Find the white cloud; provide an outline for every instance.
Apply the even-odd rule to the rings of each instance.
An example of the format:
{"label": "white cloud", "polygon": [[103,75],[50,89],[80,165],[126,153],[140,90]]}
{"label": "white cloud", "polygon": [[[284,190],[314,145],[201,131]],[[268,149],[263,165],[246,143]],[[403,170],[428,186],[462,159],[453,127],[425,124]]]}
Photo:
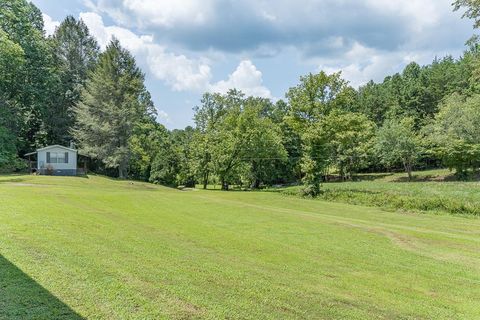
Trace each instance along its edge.
{"label": "white cloud", "polygon": [[366,0],[367,5],[383,14],[403,16],[407,18],[411,22],[407,27],[419,32],[424,28],[434,26],[440,21],[442,9],[445,7],[445,2],[436,0],[411,0],[407,1],[389,0]]}
{"label": "white cloud", "polygon": [[158,110],[157,113],[157,120],[159,123],[170,124],[171,124],[171,120],[169,114],[162,110]]}
{"label": "white cloud", "polygon": [[80,18],[86,23],[89,28],[91,33],[96,37],[103,50],[114,35],[121,43],[124,46],[140,59],[144,59],[147,63],[150,70],[158,79],[162,80],[172,87],[173,90],[180,91],[202,91],[207,87],[211,77],[210,67],[203,62],[187,58],[185,55],[178,55],[171,52],[168,52],[166,48],[154,43],[152,35],[145,35],[139,36],[128,29],[116,26],[105,26],[102,17],[96,13],[90,12],[80,14]]}
{"label": "white cloud", "polygon": [[396,51],[394,52],[378,50],[373,48],[369,48],[356,42],[343,54],[333,58],[319,58],[314,60],[318,67],[318,71],[323,70],[328,73],[332,73],[341,71],[343,78],[349,81],[352,86],[357,87],[365,84],[371,80],[378,82],[382,81],[385,75],[390,75],[400,71],[407,64],[414,61],[422,64],[431,62],[432,53],[423,51]]}
{"label": "white cloud", "polygon": [[96,12],[102,12],[106,13],[119,23],[126,25],[136,24],[137,26],[154,25],[170,28],[180,25],[202,25],[212,18],[214,6],[216,0],[204,0],[200,1],[196,0],[121,0],[83,0],[84,4],[90,9]]}
{"label": "white cloud", "polygon": [[199,0],[177,0],[173,1],[169,0],[123,0],[123,6],[132,12],[143,20],[153,24],[160,25],[171,28],[175,25],[189,23],[187,24],[200,25],[205,23],[212,13],[212,7],[213,1],[209,0],[197,1]]}
{"label": "white cloud", "polygon": [[55,31],[55,30],[60,24],[60,22],[59,21],[55,21],[48,15],[44,13],[42,13],[44,24],[44,28],[47,36],[53,35]]}
{"label": "white cloud", "polygon": [[[274,7],[270,0],[244,0],[240,1],[206,0],[85,0],[93,9],[108,15],[118,24],[152,33],[157,40],[200,54],[210,50],[226,54],[231,59],[240,56],[277,58],[295,47],[299,63],[310,62],[327,70],[343,70],[344,74],[354,85],[363,84],[371,79],[380,80],[387,74],[398,71],[415,57],[419,63],[431,62],[434,57],[449,54],[461,54],[464,42],[471,34],[471,22],[460,19],[461,14],[452,12],[451,0],[296,0],[276,0]],[[210,62],[192,59],[186,56],[171,54],[164,47],[157,56],[149,56],[152,71],[176,90],[199,90],[207,85],[209,89],[224,90],[231,86],[244,86],[243,90],[267,96],[269,92],[261,83],[262,76],[243,64],[225,80],[212,84]],[[175,68],[171,63],[179,64]]]}
{"label": "white cloud", "polygon": [[86,24],[90,30],[91,34],[95,36],[101,48],[104,49],[109,43],[113,36],[120,40],[123,46],[124,46],[129,50],[136,54],[145,49],[148,45],[153,43],[153,37],[150,35],[145,35],[139,36],[125,28],[114,26],[105,26],[102,17],[96,13],[90,12],[80,13],[80,17]]}
{"label": "white cloud", "polygon": [[153,74],[159,79],[164,81],[171,86],[174,91],[191,91],[202,92],[207,86],[212,76],[210,66],[204,63],[194,60],[188,58],[184,55],[177,55],[172,53],[166,52],[165,48],[157,45],[150,46],[150,49],[147,58],[148,64]]}
{"label": "white cloud", "polygon": [[177,54],[168,51],[166,47],[160,45],[155,43],[152,35],[145,35],[139,36],[128,29],[116,26],[105,26],[102,17],[96,13],[92,12],[80,13],[80,18],[84,21],[89,28],[90,31],[97,39],[103,50],[114,35],[121,43],[124,46],[139,58],[144,59],[150,70],[153,75],[167,84],[175,91],[188,91],[197,92],[212,91],[225,93],[230,89],[235,88],[241,90],[248,95],[272,98],[271,92],[262,84],[262,74],[250,60],[241,61],[236,70],[225,80],[211,84],[212,75],[210,66],[207,59],[192,59],[182,54]]}
{"label": "white cloud", "polygon": [[248,96],[254,96],[268,98],[273,98],[270,90],[263,85],[262,74],[250,60],[243,60],[232,74],[230,74],[227,80],[220,81],[210,86],[210,91],[215,92],[226,93],[230,89],[234,88],[242,91]]}

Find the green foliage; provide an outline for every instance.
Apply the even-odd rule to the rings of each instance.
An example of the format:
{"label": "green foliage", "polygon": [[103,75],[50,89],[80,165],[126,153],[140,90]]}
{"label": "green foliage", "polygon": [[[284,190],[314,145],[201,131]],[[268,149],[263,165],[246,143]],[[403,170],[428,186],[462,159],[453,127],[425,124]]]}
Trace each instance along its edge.
{"label": "green foliage", "polygon": [[333,110],[338,109],[343,110],[347,110],[351,109],[356,95],[348,85],[346,81],[342,79],[340,73],[329,75],[324,72],[300,77],[300,82],[297,86],[290,88],[286,95],[291,108],[287,120],[290,125],[298,131],[300,131],[309,127],[316,122],[320,121]]}
{"label": "green foliage", "polygon": [[480,2],[477,0],[455,0],[453,4],[454,6],[454,10],[457,11],[462,9],[466,9],[463,15],[464,18],[474,19],[474,27],[479,29],[480,25]]}
{"label": "green foliage", "polygon": [[131,149],[131,156],[128,170],[131,177],[139,180],[148,181],[151,179],[152,165],[155,159],[163,147],[164,141],[168,139],[169,134],[167,130],[164,126],[149,119],[145,120],[137,125],[134,132],[129,141],[129,145]]}
{"label": "green foliage", "polygon": [[367,116],[370,120],[375,122],[377,125],[381,125],[385,118],[387,112],[391,103],[386,86],[381,84],[374,83],[372,80],[365,85],[360,87],[358,91],[358,95],[355,104],[355,110]]}
{"label": "green foliage", "polygon": [[303,154],[300,165],[303,176],[302,180],[305,186],[305,194],[311,196],[316,196],[320,191],[320,185],[327,172],[328,167],[330,163],[330,150],[329,139],[323,127],[320,122],[308,127],[301,136],[303,148]]}
{"label": "green foliage", "polygon": [[[414,182],[406,182],[402,174],[389,174],[384,178],[381,173],[375,178],[363,175],[356,176],[356,182],[334,183],[327,183],[323,185],[323,191],[317,198],[323,201],[338,202],[364,206],[377,207],[404,212],[414,212],[478,216],[480,215],[480,186],[474,182],[461,182],[455,181],[443,182],[445,172],[436,170],[425,173],[421,172],[413,172]],[[285,194],[299,196],[303,194],[302,189],[298,187],[290,187],[279,191]],[[428,174],[432,178],[424,180],[423,174]]]}
{"label": "green foliage", "polygon": [[15,79],[16,76],[21,73],[25,63],[25,53],[21,46],[9,39],[8,34],[4,31],[0,29],[0,92],[10,98],[13,96],[16,91],[20,89],[20,84]]}
{"label": "green foliage", "polygon": [[447,99],[441,106],[440,110],[436,117],[430,132],[430,140],[437,149],[436,150],[446,165],[450,168],[455,168],[460,175],[466,176],[469,169],[475,171],[480,168],[480,95],[476,95],[466,98],[455,93]]}
{"label": "green foliage", "polygon": [[101,160],[107,168],[117,168],[121,179],[126,177],[132,154],[131,138],[142,123],[151,119],[155,111],[144,84],[144,76],[135,63],[134,59],[129,52],[122,48],[117,40],[112,40],[105,52],[100,55],[98,64],[94,71],[90,74],[82,94],[82,99],[75,109],[77,126],[73,132],[75,138],[79,143],[81,152],[95,159]]}
{"label": "green foliage", "polygon": [[193,137],[195,132],[193,128],[188,127],[184,130],[174,130],[168,133],[166,137],[161,140],[162,142],[158,148],[156,157],[154,159],[150,175],[150,181],[159,184],[171,186],[179,186],[194,187],[196,182],[194,162],[192,148],[193,144]]}
{"label": "green foliage", "polygon": [[9,132],[4,127],[0,126],[0,172],[5,172],[15,168],[17,163],[17,158],[16,151],[17,153],[15,142],[15,137]]}
{"label": "green foliage", "polygon": [[[99,46],[83,21],[67,16],[50,38],[45,36],[41,11],[26,0],[0,1],[0,125],[11,137],[18,157],[46,144],[68,144],[74,137],[84,153],[92,158],[92,169],[111,174],[117,169],[120,175],[174,185],[208,184],[220,180],[225,190],[231,183],[252,188],[303,181],[306,194],[319,194],[321,182],[336,174],[348,181],[353,174],[366,170],[398,169],[401,165],[408,173],[415,162],[421,167],[446,165],[457,170],[459,175],[467,175],[478,170],[478,140],[467,137],[476,118],[474,104],[480,92],[480,44],[477,36],[472,37],[463,56],[457,59],[447,56],[422,67],[413,61],[399,73],[389,76],[379,83],[369,82],[355,91],[338,73],[330,75],[324,72],[306,75],[286,93],[286,102],[245,96],[234,88],[228,94],[206,93],[195,111],[195,127],[169,132],[154,120],[155,108],[144,83],[144,78],[131,54],[115,40],[99,57]],[[465,17],[473,18],[478,26],[478,1],[458,0],[453,4],[456,10],[466,10]],[[406,129],[406,123],[396,124],[391,119],[411,119]],[[460,105],[461,111],[447,110],[447,104]],[[390,130],[402,132],[398,140],[395,134],[386,134]],[[417,141],[419,132],[430,138]]]}
{"label": "green foliage", "polygon": [[275,160],[286,160],[286,153],[282,144],[280,129],[269,119],[261,114],[263,110],[265,101],[261,99],[248,98],[244,99],[242,94],[232,90],[230,93],[223,97],[228,111],[225,116],[220,127],[216,130],[214,140],[212,144],[212,157],[213,167],[221,182],[223,189],[228,189],[228,185],[234,180],[238,180],[242,170],[241,164],[248,163],[250,168],[248,176],[254,186],[259,186],[261,177],[258,173],[259,168],[266,163]]}
{"label": "green foliage", "polygon": [[376,151],[378,156],[383,164],[387,166],[392,166],[400,163],[404,168],[410,180],[412,177],[412,169],[419,157],[420,151],[420,139],[414,129],[414,118],[404,118],[402,119],[389,119],[384,124],[377,132]]}
{"label": "green foliage", "polygon": [[245,98],[241,92],[232,89],[227,95],[213,94],[205,94],[202,101],[202,106],[195,109],[196,113],[195,117],[197,129],[193,136],[192,150],[193,166],[197,176],[205,188],[212,173],[220,179],[223,189],[228,189],[228,185],[234,182],[244,182],[253,187],[258,187],[263,183],[271,181],[270,176],[275,174],[278,164],[287,160],[287,154],[284,148],[281,129],[271,118],[271,112],[274,107],[271,102],[265,99],[249,97]]}
{"label": "green foliage", "polygon": [[[0,129],[2,132],[2,143],[0,149],[2,156],[0,156],[0,166],[5,166],[11,157],[12,150],[16,151],[17,137],[20,133],[17,128],[21,120],[16,109],[16,99],[18,91],[21,89],[21,84],[17,80],[17,76],[25,66],[25,58],[23,49],[20,45],[10,40],[5,32],[0,29]],[[10,133],[7,138],[7,131]]]}
{"label": "green foliage", "polygon": [[153,160],[150,174],[149,181],[154,183],[159,184],[170,186],[177,186],[178,184],[177,177],[179,170],[178,154],[175,152],[174,143],[172,143],[171,139],[169,139],[162,144]]}
{"label": "green foliage", "polygon": [[213,165],[213,144],[218,140],[217,133],[226,114],[228,105],[225,102],[226,98],[219,94],[205,93],[202,98],[201,105],[194,108],[195,114],[194,118],[196,126],[196,130],[192,138],[191,151],[192,149],[192,164],[198,180],[202,183],[204,189],[206,189],[212,174],[214,170]]}
{"label": "green foliage", "polygon": [[60,80],[59,89],[60,93],[57,98],[54,106],[49,109],[49,130],[50,140],[57,144],[68,145],[72,138],[70,130],[74,125],[75,121],[74,107],[80,101],[81,93],[87,77],[87,73],[93,70],[97,60],[99,51],[98,45],[95,39],[90,35],[87,27],[82,20],[76,20],[71,16],[67,16],[65,19],[55,31],[52,40],[55,56],[55,60]]}
{"label": "green foliage", "polygon": [[327,132],[329,146],[330,144],[331,161],[339,171],[340,176],[345,180],[351,178],[352,174],[359,172],[362,169],[368,167],[373,150],[374,137],[375,131],[375,124],[368,119],[366,115],[360,113],[344,112],[335,110],[326,117],[325,125]]}
{"label": "green foliage", "polygon": [[2,80],[0,98],[8,102],[9,114],[8,129],[17,136],[17,147],[20,152],[29,151],[33,148],[44,144],[48,139],[46,122],[48,118],[48,112],[54,103],[58,81],[53,58],[53,51],[43,32],[43,22],[41,12],[31,3],[24,0],[12,0],[10,1],[0,1],[0,40],[3,52],[7,46],[7,59],[14,56],[10,63],[0,65],[7,70],[0,70]]}
{"label": "green foliage", "polygon": [[320,190],[320,184],[328,166],[331,161],[331,150],[329,130],[327,128],[329,122],[328,117],[330,113],[336,110],[342,110],[346,111],[352,109],[353,104],[355,97],[355,93],[340,76],[340,73],[329,75],[321,71],[319,74],[311,74],[300,78],[300,84],[288,90],[287,96],[291,108],[286,118],[287,123],[298,133],[301,138],[303,149],[303,154],[301,164],[301,168],[303,175],[303,181],[307,188],[306,192],[310,195],[316,195]]}

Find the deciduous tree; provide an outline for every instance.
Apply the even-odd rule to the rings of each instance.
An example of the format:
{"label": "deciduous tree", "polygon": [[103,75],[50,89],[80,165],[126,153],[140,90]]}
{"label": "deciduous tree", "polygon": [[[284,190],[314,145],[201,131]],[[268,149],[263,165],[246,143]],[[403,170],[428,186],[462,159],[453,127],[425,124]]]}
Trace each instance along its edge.
{"label": "deciduous tree", "polygon": [[420,155],[420,139],[415,130],[415,126],[414,119],[409,117],[401,119],[390,119],[386,120],[382,127],[378,130],[376,140],[376,149],[379,159],[387,166],[392,166],[400,163],[408,175],[409,180],[412,180],[412,169]]}

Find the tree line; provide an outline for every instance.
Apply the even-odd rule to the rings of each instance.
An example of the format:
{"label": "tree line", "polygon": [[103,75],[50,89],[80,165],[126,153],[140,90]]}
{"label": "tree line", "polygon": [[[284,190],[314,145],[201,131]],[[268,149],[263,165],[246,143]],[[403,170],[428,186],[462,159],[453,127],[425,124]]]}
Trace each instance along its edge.
{"label": "tree line", "polygon": [[[41,11],[26,0],[0,0],[0,171],[17,171],[25,169],[23,154],[49,144],[67,145],[74,140],[81,153],[91,158],[90,168],[97,172],[123,178],[133,178],[173,186],[188,186],[217,184],[226,190],[232,185],[256,188],[270,185],[303,182],[305,194],[315,195],[319,192],[321,183],[335,175],[346,181],[361,172],[379,172],[389,170],[404,170],[410,179],[413,168],[432,168],[445,166],[455,170],[458,176],[465,178],[480,170],[480,42],[474,36],[468,43],[464,54],[458,59],[449,56],[435,60],[425,67],[411,62],[402,72],[386,77],[382,83],[370,82],[355,90],[339,73],[329,74],[323,72],[301,76],[298,84],[287,91],[283,100],[273,101],[269,99],[247,96],[234,88],[225,94],[205,93],[195,111],[193,127],[170,131],[156,121],[156,111],[150,95],[144,84],[144,75],[131,55],[116,38],[112,40],[103,52],[83,21],[68,16],[50,37],[45,36]],[[460,0],[455,3],[455,9],[466,9],[465,15],[478,21],[479,7],[476,1]]]}

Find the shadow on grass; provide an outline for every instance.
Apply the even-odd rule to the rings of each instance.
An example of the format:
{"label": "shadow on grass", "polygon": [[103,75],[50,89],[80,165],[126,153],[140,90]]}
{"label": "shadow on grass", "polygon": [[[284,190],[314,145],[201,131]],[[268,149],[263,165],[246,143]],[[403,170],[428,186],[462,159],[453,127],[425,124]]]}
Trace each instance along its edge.
{"label": "shadow on grass", "polygon": [[57,298],[5,258],[0,254],[0,319],[65,319],[80,320],[84,319],[63,302]]}
{"label": "shadow on grass", "polygon": [[81,174],[83,175],[77,175],[73,177],[84,179],[89,179],[89,176],[86,174]]}
{"label": "shadow on grass", "polygon": [[7,183],[18,183],[26,181],[26,179],[20,178],[12,178],[8,179],[0,179],[0,184]]}
{"label": "shadow on grass", "polygon": [[353,177],[353,181],[372,181],[381,180],[394,175],[393,173],[384,173],[382,174],[370,174],[354,175]]}
{"label": "shadow on grass", "polygon": [[478,179],[474,178],[467,179],[463,180],[458,178],[455,174],[451,174],[443,176],[433,175],[423,175],[425,176],[416,175],[412,177],[411,181],[407,176],[399,177],[391,181],[392,182],[397,182],[401,183],[410,182],[465,182],[478,181]]}

